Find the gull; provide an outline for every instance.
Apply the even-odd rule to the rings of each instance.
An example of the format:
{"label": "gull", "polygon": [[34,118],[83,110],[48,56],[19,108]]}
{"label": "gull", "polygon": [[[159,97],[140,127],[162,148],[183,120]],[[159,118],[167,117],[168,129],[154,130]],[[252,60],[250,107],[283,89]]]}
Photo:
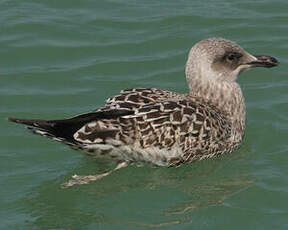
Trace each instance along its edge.
{"label": "gull", "polygon": [[66,144],[75,149],[84,151],[89,154],[99,157],[110,158],[118,162],[117,167],[105,173],[97,175],[74,175],[73,179],[64,184],[64,187],[69,187],[75,184],[85,184],[108,175],[114,171],[127,166],[132,163],[146,163],[163,167],[178,166],[200,160],[214,157],[232,152],[239,147],[245,132],[245,104],[241,89],[237,81],[239,75],[245,70],[255,67],[273,67],[278,65],[278,61],[270,56],[259,56],[251,55],[234,42],[223,38],[208,38],[197,43],[191,48],[186,65],[185,73],[190,93],[182,94],[157,88],[135,88],[122,90],[119,95],[109,98],[104,106],[96,110],[66,119],[60,120],[47,120],[8,118],[9,121],[27,125],[32,132]]}

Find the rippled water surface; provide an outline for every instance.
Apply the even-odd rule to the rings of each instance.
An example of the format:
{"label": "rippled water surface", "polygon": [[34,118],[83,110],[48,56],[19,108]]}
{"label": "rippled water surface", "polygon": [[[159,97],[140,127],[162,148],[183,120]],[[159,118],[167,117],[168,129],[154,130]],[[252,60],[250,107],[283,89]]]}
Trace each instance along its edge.
{"label": "rippled water surface", "polygon": [[[288,229],[288,134],[288,80],[287,76],[288,30],[288,4],[287,0],[227,1],[223,0],[193,1],[112,0],[94,1],[2,0],[0,10],[0,147],[0,229],[182,229],[270,229]],[[103,162],[70,149],[63,145],[31,134],[24,128],[3,120],[9,116],[33,118],[54,119],[66,117],[94,109],[103,104],[105,98],[118,93],[120,89],[135,87],[159,87],[183,93],[187,91],[184,73],[184,67],[188,51],[195,42],[211,36],[219,36],[234,40],[254,54],[265,54],[277,57],[282,64],[276,69],[255,69],[243,74],[240,79],[247,105],[247,130],[244,142],[239,150],[228,156],[212,160],[203,161],[177,168],[156,168],[131,166],[89,185],[77,186],[65,190],[59,187],[74,174],[90,174],[102,172],[114,166],[109,162]]]}

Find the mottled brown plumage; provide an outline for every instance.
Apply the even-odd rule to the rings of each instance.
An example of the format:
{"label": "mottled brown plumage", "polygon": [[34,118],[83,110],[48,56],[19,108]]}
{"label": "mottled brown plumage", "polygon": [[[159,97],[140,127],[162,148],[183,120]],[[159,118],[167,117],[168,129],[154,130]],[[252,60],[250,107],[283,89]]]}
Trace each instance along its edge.
{"label": "mottled brown plumage", "polygon": [[[122,145],[127,146],[133,146],[133,148],[125,153],[121,153],[121,157],[125,154],[125,159],[131,161],[138,161],[153,163],[159,165],[169,166],[192,161],[198,159],[210,157],[219,154],[223,151],[223,144],[228,140],[231,133],[231,123],[225,119],[225,114],[223,114],[207,102],[198,100],[200,99],[187,94],[182,95],[159,89],[151,88],[137,88],[139,89],[124,90],[121,94],[109,99],[107,105],[97,111],[113,109],[121,109],[134,110],[133,114],[111,119],[103,119],[88,123],[73,135],[75,139],[84,146],[95,143],[111,146],[110,151],[106,151],[104,155],[109,154],[119,158],[117,148]],[[151,147],[155,148],[154,156],[159,158],[154,162],[150,160],[150,156],[145,156],[144,150]],[[100,152],[97,148],[88,149],[89,153]],[[110,138],[120,141],[118,143],[110,144]],[[183,152],[180,156],[176,154],[175,147]],[[229,145],[226,151],[233,151],[234,145]],[[166,151],[167,153],[158,153],[162,150]]]}
{"label": "mottled brown plumage", "polygon": [[211,38],[199,42],[191,49],[186,66],[186,76],[190,92],[186,94],[180,94],[156,88],[138,88],[122,90],[119,95],[109,98],[106,105],[92,112],[74,117],[69,119],[45,121],[41,120],[9,119],[13,122],[29,125],[35,133],[63,142],[75,148],[84,150],[89,153],[98,156],[104,156],[117,159],[123,162],[140,162],[149,163],[160,166],[174,166],[231,152],[237,148],[241,142],[245,131],[245,105],[240,87],[236,81],[239,74],[244,70],[255,66],[271,67],[277,65],[277,60],[271,57],[250,55],[234,42],[221,38]]}

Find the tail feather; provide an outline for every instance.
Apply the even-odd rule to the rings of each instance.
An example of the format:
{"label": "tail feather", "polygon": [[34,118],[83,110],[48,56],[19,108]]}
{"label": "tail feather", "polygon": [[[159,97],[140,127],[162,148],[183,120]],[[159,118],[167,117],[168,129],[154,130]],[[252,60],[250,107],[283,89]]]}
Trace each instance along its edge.
{"label": "tail feather", "polygon": [[8,122],[9,121],[30,126],[29,129],[34,133],[51,138],[55,140],[62,141],[68,143],[73,144],[77,143],[73,136],[76,131],[77,131],[86,124],[94,120],[115,118],[120,116],[129,115],[134,112],[125,110],[126,111],[116,110],[111,110],[109,111],[93,112],[79,115],[68,119],[58,120],[48,120],[28,119],[8,118]]}

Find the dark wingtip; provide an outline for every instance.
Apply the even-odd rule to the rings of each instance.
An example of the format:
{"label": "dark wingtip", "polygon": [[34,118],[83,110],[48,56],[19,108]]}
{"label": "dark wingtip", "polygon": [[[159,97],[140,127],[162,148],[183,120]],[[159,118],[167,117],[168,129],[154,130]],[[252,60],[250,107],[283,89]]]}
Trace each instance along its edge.
{"label": "dark wingtip", "polygon": [[28,125],[33,125],[33,120],[25,119],[21,119],[9,117],[6,119],[11,122],[23,124]]}
{"label": "dark wingtip", "polygon": [[19,123],[19,119],[15,118],[8,117],[7,119],[6,117],[6,120],[12,122]]}
{"label": "dark wingtip", "polygon": [[39,127],[39,126],[43,126],[43,127],[48,125],[49,124],[45,121],[41,120],[25,119],[14,118],[8,117],[7,120],[11,122],[22,124],[30,126]]}

